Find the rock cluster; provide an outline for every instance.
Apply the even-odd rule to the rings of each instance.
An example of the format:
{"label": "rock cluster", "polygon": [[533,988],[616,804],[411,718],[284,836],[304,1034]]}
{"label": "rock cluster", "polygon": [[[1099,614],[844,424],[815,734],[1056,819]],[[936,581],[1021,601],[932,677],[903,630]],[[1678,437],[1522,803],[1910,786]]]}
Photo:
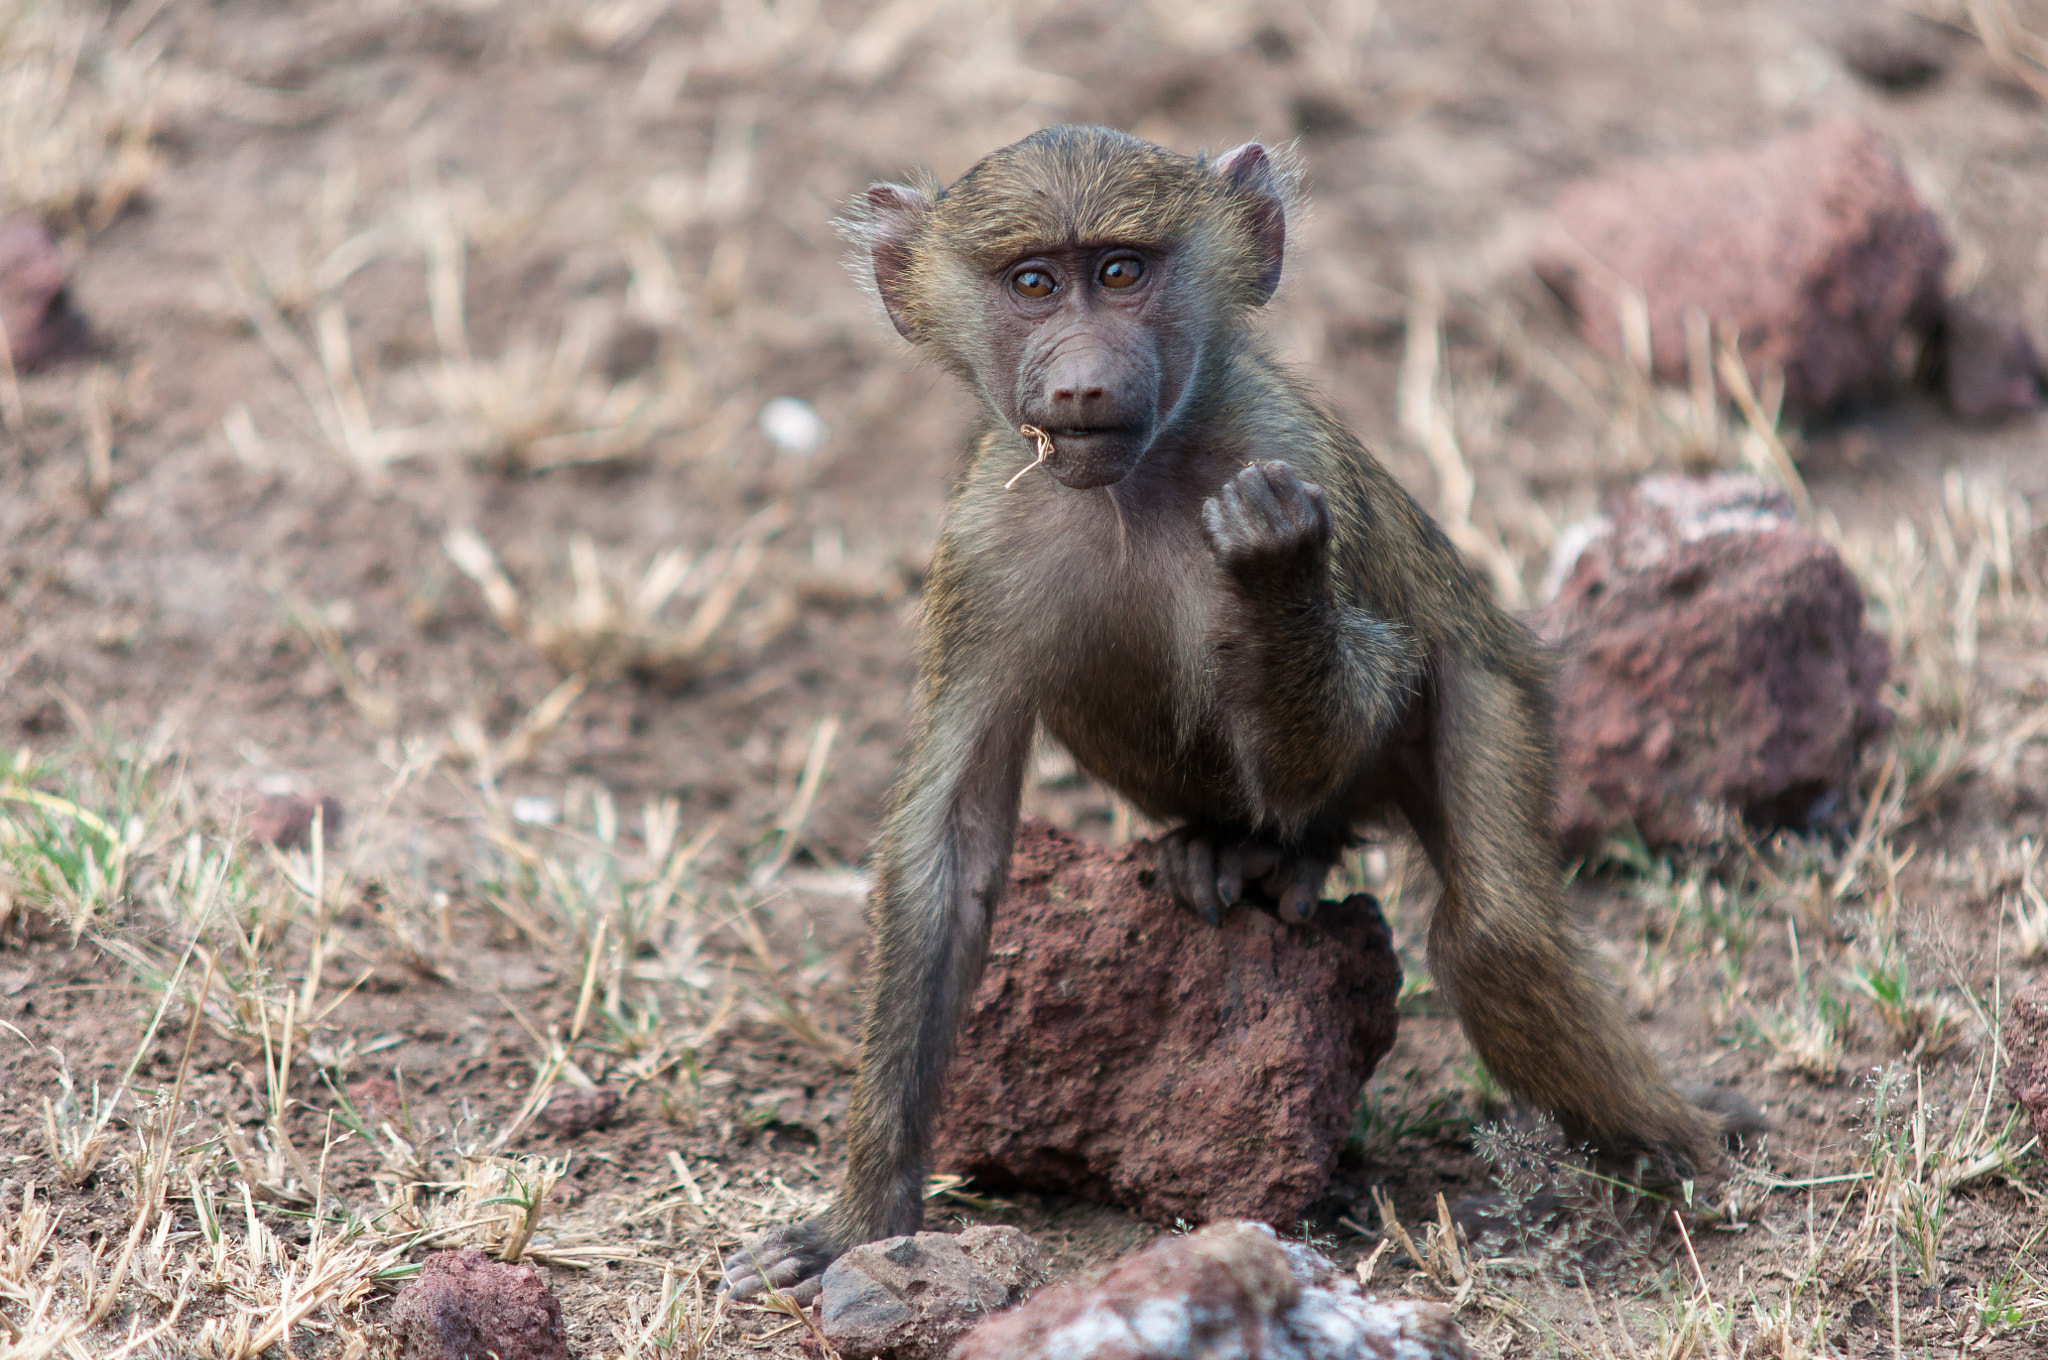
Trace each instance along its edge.
{"label": "rock cluster", "polygon": [[1309,926],[1287,927],[1261,911],[1241,906],[1213,928],[1151,884],[1149,845],[1096,850],[1042,823],[1025,823],[1018,836],[1008,894],[996,917],[989,963],[969,1009],[937,1131],[934,1165],[992,1187],[1020,1186],[1121,1203],[1158,1222],[1254,1217],[1292,1227],[1322,1194],[1351,1121],[1360,1087],[1394,1039],[1400,973],[1387,928],[1370,896],[1324,906]]}
{"label": "rock cluster", "polygon": [[1889,720],[1877,696],[1890,664],[1886,641],[1864,627],[1861,588],[1832,546],[1799,524],[1786,497],[1753,477],[1650,477],[1612,505],[1607,515],[1565,536],[1554,576],[1560,583],[1541,624],[1559,647],[1556,724],[1560,761],[1560,835],[1569,849],[1583,853],[1626,822],[1652,847],[1698,840],[1711,829],[1700,822],[1701,807],[1731,809],[1755,825],[1805,827],[1831,822],[1861,749]]}
{"label": "rock cluster", "polygon": [[1231,1222],[1188,1236],[1169,1237],[1116,1265],[1098,1283],[1061,1285],[976,1329],[954,1353],[956,1360],[1234,1360],[1465,1360],[1469,1353],[1449,1310],[1441,1305],[1408,1299],[1384,1302],[1368,1297],[1328,1259],[1302,1244],[1280,1241],[1264,1224]]}

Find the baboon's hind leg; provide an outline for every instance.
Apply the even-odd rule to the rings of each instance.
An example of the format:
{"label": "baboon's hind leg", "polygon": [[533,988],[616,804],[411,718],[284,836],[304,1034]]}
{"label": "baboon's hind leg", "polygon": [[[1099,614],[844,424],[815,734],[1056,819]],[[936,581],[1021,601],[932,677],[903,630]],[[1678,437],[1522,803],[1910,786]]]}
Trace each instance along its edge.
{"label": "baboon's hind leg", "polygon": [[1669,1185],[1704,1174],[1716,1156],[1716,1123],[1676,1092],[1645,1048],[1607,983],[1597,976],[1564,902],[1552,822],[1552,771],[1539,691],[1487,670],[1446,668],[1437,688],[1429,775],[1403,799],[1404,809],[1443,880],[1444,892],[1430,929],[1431,970],[1484,1064],[1506,1088],[1552,1112],[1571,1143],[1589,1145],[1609,1166],[1646,1184]]}

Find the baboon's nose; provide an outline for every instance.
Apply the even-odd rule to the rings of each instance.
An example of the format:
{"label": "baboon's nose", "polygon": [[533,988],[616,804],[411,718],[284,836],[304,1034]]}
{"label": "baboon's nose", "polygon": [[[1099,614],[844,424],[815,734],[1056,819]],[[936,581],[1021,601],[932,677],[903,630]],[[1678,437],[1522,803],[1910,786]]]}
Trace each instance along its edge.
{"label": "baboon's nose", "polygon": [[1060,357],[1046,376],[1045,394],[1050,409],[1047,413],[1051,425],[1067,428],[1086,428],[1114,420],[1113,382],[1104,362],[1106,357],[1090,348]]}

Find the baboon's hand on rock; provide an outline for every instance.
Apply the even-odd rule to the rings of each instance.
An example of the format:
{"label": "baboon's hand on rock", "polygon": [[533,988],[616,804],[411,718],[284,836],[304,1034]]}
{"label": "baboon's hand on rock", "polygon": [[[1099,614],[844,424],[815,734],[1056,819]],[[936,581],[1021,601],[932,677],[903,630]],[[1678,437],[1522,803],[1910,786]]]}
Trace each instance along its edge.
{"label": "baboon's hand on rock", "polygon": [[1182,827],[1162,838],[1155,848],[1155,866],[1163,886],[1178,901],[1194,910],[1212,925],[1220,923],[1221,914],[1251,893],[1274,905],[1275,914],[1290,924],[1304,923],[1314,913],[1327,873],[1327,866],[1310,857],[1288,854],[1276,846],[1249,841],[1219,845],[1192,828]]}
{"label": "baboon's hand on rock", "polygon": [[1302,480],[1284,460],[1252,463],[1233,476],[1203,507],[1203,527],[1217,559],[1246,590],[1297,587],[1315,581],[1325,564],[1332,523],[1321,487]]}
{"label": "baboon's hand on rock", "polygon": [[849,1247],[824,1213],[766,1232],[747,1241],[727,1262],[723,1289],[737,1299],[745,1299],[772,1289],[786,1293],[799,1304],[809,1304],[821,1290],[824,1270]]}

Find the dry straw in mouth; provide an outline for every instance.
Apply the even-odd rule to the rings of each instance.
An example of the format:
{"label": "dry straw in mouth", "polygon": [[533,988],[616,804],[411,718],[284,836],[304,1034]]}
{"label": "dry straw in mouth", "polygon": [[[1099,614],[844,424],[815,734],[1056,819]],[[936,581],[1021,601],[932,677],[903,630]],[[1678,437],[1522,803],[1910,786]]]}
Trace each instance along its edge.
{"label": "dry straw in mouth", "polygon": [[1046,461],[1054,450],[1053,438],[1045,431],[1033,425],[1023,425],[1018,428],[1022,434],[1034,440],[1036,445],[1037,456],[1034,461],[1018,471],[1005,485],[1005,490],[1012,489],[1024,475]]}

